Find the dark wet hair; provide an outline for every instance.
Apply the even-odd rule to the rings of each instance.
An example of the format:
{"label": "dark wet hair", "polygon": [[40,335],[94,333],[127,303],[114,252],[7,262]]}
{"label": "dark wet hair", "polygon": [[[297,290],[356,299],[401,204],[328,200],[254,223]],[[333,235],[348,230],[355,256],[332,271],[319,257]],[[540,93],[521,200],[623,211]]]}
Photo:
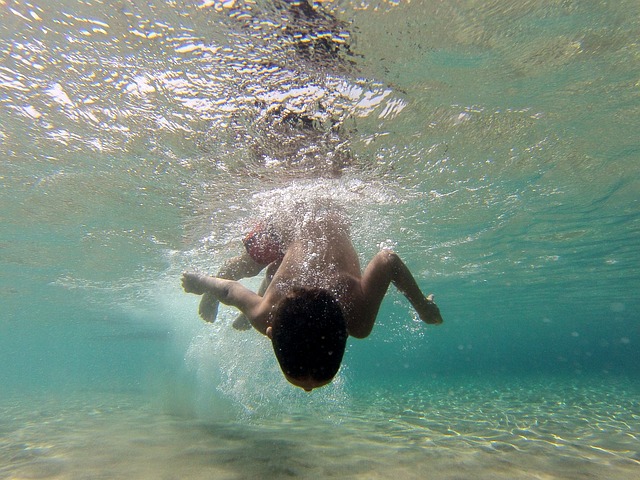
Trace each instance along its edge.
{"label": "dark wet hair", "polygon": [[284,373],[294,379],[300,379],[310,377],[318,381],[327,381],[332,379],[340,368],[348,336],[343,313],[335,297],[325,290],[319,289],[295,288],[278,306],[272,324],[272,342],[275,354]]}

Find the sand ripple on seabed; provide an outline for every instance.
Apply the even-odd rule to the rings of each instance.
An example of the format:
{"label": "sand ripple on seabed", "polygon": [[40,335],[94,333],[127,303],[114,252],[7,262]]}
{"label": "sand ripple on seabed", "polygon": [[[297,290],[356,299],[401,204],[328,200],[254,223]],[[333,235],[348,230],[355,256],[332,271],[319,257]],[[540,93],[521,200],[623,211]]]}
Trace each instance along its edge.
{"label": "sand ripple on seabed", "polygon": [[84,397],[57,399],[33,396],[0,403],[0,478],[207,478],[226,479],[295,477],[304,478],[335,478],[525,479],[576,479],[581,478],[633,479],[640,477],[640,415],[636,402],[638,392],[619,387],[555,385],[541,384],[521,386],[507,385],[413,386],[399,395],[397,390],[374,389],[349,401],[349,405],[330,420],[308,414],[274,414],[249,421],[212,421],[166,415],[144,397],[133,395],[101,395],[99,399]]}
{"label": "sand ripple on seabed", "polygon": [[[535,384],[484,386],[468,385],[429,391],[414,388],[405,393],[394,406],[389,401],[392,395],[378,394],[366,416],[368,425],[380,425],[384,418],[392,425],[384,427],[384,436],[393,435],[408,445],[428,447],[446,456],[471,455],[477,460],[481,453],[499,454],[500,462],[523,463],[519,476],[532,469],[540,469],[540,474],[531,474],[526,478],[545,478],[545,469],[551,478],[585,478],[587,474],[595,478],[627,478],[623,472],[627,471],[632,479],[640,476],[640,408],[636,400],[638,387],[634,385],[635,395],[621,386],[616,387],[609,381],[607,387],[595,383],[589,386],[566,383],[546,382]],[[619,477],[610,471],[612,467],[620,468]],[[604,477],[595,474],[602,468]],[[372,421],[377,416],[379,421]]]}

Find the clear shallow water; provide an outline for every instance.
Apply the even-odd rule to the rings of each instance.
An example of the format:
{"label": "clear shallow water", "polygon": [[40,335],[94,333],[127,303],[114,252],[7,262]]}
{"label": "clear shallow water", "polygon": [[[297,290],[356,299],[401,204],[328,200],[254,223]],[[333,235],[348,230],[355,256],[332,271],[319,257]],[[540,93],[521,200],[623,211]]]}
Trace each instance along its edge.
{"label": "clear shallow water", "polygon": [[[601,478],[638,477],[638,253],[639,26],[636,2],[496,2],[326,3],[336,17],[298,18],[274,2],[220,6],[206,2],[104,3],[96,2],[23,3],[0,1],[1,58],[0,71],[0,263],[0,386],[3,475],[8,477],[151,476],[209,477],[296,476],[401,477],[468,478]],[[217,325],[203,326],[196,316],[196,300],[179,291],[179,272],[190,267],[212,272],[239,248],[240,233],[254,218],[298,198],[327,196],[343,201],[353,220],[354,241],[364,264],[382,244],[396,247],[426,291],[434,291],[446,323],[433,329],[414,321],[401,295],[390,293],[371,338],[350,343],[338,381],[310,396],[287,386],[264,339],[253,333],[239,334],[228,327],[235,313],[224,309]],[[318,32],[330,32],[337,55],[324,51]],[[265,443],[255,462],[248,462],[257,437]],[[95,441],[101,457],[85,455]]]}

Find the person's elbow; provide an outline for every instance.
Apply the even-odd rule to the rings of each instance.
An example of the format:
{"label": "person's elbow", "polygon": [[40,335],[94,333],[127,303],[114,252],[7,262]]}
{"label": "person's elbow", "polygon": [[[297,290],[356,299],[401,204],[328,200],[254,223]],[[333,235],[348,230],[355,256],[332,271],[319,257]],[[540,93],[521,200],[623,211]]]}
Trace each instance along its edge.
{"label": "person's elbow", "polygon": [[369,336],[373,328],[373,322],[360,322],[356,324],[352,324],[348,325],[348,334],[353,337],[359,339],[363,339]]}
{"label": "person's elbow", "polygon": [[391,272],[395,272],[402,263],[402,261],[398,255],[391,250],[385,249],[379,252],[376,256],[376,262],[383,266],[387,271]]}
{"label": "person's elbow", "polygon": [[372,330],[373,329],[369,328],[367,329],[349,329],[348,333],[350,334],[348,335],[357,339],[363,339],[369,336]]}
{"label": "person's elbow", "polygon": [[216,296],[218,300],[222,303],[226,305],[232,305],[232,307],[234,303],[233,286],[233,282],[226,280],[220,281],[223,282],[219,287],[216,292]]}

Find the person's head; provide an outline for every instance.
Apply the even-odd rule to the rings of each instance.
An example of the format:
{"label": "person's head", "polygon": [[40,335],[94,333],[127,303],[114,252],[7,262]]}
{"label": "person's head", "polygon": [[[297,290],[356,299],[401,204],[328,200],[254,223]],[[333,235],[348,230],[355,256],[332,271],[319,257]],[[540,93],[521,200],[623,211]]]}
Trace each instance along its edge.
{"label": "person's head", "polygon": [[321,289],[296,288],[277,305],[271,326],[266,333],[271,339],[276,357],[285,376],[289,382],[308,391],[327,384],[331,381],[339,369],[343,356],[348,335],[342,311],[337,301],[328,291]]}

